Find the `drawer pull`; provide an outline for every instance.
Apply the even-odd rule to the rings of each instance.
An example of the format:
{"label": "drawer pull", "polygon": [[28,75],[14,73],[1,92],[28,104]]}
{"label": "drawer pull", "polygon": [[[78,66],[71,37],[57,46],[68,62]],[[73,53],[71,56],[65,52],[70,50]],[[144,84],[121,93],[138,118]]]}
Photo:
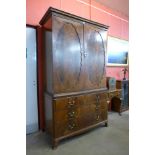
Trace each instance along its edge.
{"label": "drawer pull", "polygon": [[75,100],[71,100],[71,98],[68,98],[68,108],[73,108],[71,107],[75,106]]}
{"label": "drawer pull", "polygon": [[98,96],[97,94],[96,96],[99,101],[100,97],[99,94]]}
{"label": "drawer pull", "polygon": [[101,116],[97,115],[96,120],[98,121],[100,117]]}
{"label": "drawer pull", "polygon": [[100,101],[100,96],[98,95],[96,95],[96,105],[99,105],[100,104],[99,99]]}
{"label": "drawer pull", "polygon": [[98,110],[99,110],[100,106],[96,106],[95,109]]}
{"label": "drawer pull", "polygon": [[74,123],[68,125],[69,130],[71,130],[75,128],[76,126],[76,124]]}
{"label": "drawer pull", "polygon": [[75,102],[74,99],[71,103],[71,101],[68,101],[68,108],[71,108],[75,106]]}
{"label": "drawer pull", "polygon": [[73,103],[70,101],[68,101],[68,104],[72,105]]}
{"label": "drawer pull", "polygon": [[75,117],[75,112],[73,111],[71,112],[69,112],[68,115],[70,117]]}
{"label": "drawer pull", "polygon": [[76,104],[69,102],[68,103],[68,108],[70,108],[74,106]]}

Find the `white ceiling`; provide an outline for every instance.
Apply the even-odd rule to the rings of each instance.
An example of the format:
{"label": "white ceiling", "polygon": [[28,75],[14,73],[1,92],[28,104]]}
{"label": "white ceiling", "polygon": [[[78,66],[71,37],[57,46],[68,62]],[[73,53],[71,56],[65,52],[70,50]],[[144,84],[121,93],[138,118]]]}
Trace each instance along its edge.
{"label": "white ceiling", "polygon": [[129,0],[95,0],[97,1],[108,7],[118,11],[129,17]]}

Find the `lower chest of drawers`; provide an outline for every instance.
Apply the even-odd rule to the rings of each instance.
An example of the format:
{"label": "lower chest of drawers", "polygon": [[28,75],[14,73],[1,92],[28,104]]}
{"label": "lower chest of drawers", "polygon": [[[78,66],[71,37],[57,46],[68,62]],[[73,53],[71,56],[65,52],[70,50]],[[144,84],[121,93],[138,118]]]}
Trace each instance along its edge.
{"label": "lower chest of drawers", "polygon": [[87,127],[100,122],[107,120],[107,106],[108,94],[106,93],[102,93],[98,94],[94,94],[77,96],[67,97],[55,99],[54,100],[53,105],[54,103],[54,125],[55,137],[57,138],[71,133]]}

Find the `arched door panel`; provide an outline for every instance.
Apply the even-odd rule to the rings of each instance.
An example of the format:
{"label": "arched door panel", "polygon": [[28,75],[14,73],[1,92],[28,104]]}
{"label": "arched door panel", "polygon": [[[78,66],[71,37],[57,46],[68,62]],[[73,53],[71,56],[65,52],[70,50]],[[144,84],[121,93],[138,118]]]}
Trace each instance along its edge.
{"label": "arched door panel", "polygon": [[105,75],[105,66],[106,62],[105,57],[106,55],[105,50],[106,52],[106,47],[104,43],[104,30],[99,29],[88,24],[85,24],[84,31],[84,38],[85,46],[84,50],[85,68],[85,80],[86,78],[85,87],[88,89],[95,89],[102,88],[106,87],[106,82],[104,77]]}
{"label": "arched door panel", "polygon": [[63,19],[59,17],[53,16],[54,20],[53,21],[53,28],[54,30],[52,36],[53,34],[53,63],[54,71],[53,75],[54,79],[53,78],[54,84],[54,92],[57,93],[69,92],[74,91],[78,91],[80,86],[79,79],[80,79],[80,75],[82,64],[82,60],[83,36],[82,32],[83,34],[82,27],[83,29],[82,23],[65,19]]}

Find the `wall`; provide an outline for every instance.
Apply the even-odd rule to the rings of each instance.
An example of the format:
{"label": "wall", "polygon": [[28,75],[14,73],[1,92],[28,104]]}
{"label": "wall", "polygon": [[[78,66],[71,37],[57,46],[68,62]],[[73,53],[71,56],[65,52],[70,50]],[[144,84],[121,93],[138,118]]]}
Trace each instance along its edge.
{"label": "wall", "polygon": [[[26,9],[27,10],[26,15],[26,23],[32,25],[39,25],[39,22],[41,18],[42,18],[46,11],[50,6],[67,12],[86,18],[97,22],[105,24],[110,26],[108,34],[115,37],[122,39],[128,40],[129,38],[129,34],[128,17],[119,12],[113,10],[102,5],[94,0],[45,0],[27,0]],[[121,71],[124,67],[107,67],[107,76],[113,76],[117,78],[115,79],[120,79],[122,78]],[[128,73],[127,76],[128,78]]]}
{"label": "wall", "polygon": [[[53,7],[73,14],[92,20],[110,26],[110,27],[108,31],[108,35],[127,40],[129,39],[129,34],[128,17],[119,12],[113,10],[102,5],[94,0],[27,0],[26,3],[26,24],[33,25],[35,26],[39,26],[39,22],[49,7]],[[37,28],[38,34],[38,68],[39,68],[38,72],[39,86],[38,90],[39,96],[39,117],[40,127],[42,130],[44,126],[43,109],[43,85],[42,81],[43,77],[42,75],[43,71],[42,69],[43,65],[42,50],[41,39],[42,38],[41,34],[41,30],[39,27]],[[111,76],[116,78],[117,79],[121,79],[124,77],[121,73],[123,67],[107,67],[106,70],[107,72],[107,76]],[[128,73],[127,76],[128,78]]]}

